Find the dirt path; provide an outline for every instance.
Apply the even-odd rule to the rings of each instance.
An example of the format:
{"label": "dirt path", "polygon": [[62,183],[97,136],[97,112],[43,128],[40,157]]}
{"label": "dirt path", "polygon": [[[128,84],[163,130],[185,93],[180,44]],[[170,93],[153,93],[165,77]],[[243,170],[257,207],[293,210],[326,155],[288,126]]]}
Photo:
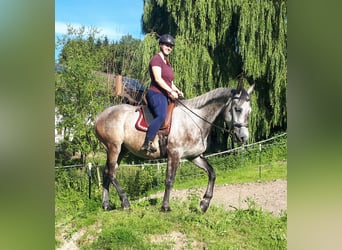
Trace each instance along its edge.
{"label": "dirt path", "polygon": [[[211,202],[211,205],[216,205],[223,206],[225,209],[230,210],[237,208],[247,209],[248,207],[246,200],[248,198],[256,203],[257,207],[261,207],[263,211],[269,211],[278,216],[283,211],[287,209],[287,180],[274,180],[275,181],[237,184],[227,184],[219,186],[215,186],[214,191],[214,196]],[[171,194],[171,198],[178,198],[182,200],[187,198],[190,193],[195,191],[191,190],[172,190]],[[206,188],[200,188],[194,192],[203,196]],[[163,197],[163,192],[158,192],[157,194],[150,196],[150,198]]]}

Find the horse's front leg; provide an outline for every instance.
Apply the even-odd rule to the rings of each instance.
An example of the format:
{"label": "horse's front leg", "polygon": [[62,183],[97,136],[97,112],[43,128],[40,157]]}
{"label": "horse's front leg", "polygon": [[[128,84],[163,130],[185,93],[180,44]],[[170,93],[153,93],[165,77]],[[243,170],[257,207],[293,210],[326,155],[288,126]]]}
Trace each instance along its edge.
{"label": "horse's front leg", "polygon": [[213,191],[216,178],[216,176],[215,172],[213,168],[204,157],[204,156],[201,155],[192,160],[193,163],[205,171],[208,175],[208,185],[205,193],[200,203],[201,210],[204,212],[206,212],[210,204],[210,202],[213,196]]}
{"label": "horse's front leg", "polygon": [[162,211],[166,212],[171,210],[169,203],[170,193],[173,186],[176,174],[177,169],[179,164],[179,159],[178,155],[173,155],[169,153],[166,172],[165,186],[165,190],[162,205]]}

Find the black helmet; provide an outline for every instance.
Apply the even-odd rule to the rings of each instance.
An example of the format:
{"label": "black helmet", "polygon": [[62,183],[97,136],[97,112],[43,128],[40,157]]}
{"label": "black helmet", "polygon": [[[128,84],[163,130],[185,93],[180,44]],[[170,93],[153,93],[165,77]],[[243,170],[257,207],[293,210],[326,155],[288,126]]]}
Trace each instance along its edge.
{"label": "black helmet", "polygon": [[167,34],[165,34],[161,36],[159,40],[159,44],[163,43],[172,45],[173,47],[175,44],[174,38],[171,35]]}

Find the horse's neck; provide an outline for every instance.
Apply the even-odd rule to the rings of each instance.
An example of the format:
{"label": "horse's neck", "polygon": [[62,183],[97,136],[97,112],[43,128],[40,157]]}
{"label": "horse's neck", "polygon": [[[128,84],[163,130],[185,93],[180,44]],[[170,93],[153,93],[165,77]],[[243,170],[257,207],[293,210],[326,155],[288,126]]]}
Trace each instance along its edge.
{"label": "horse's neck", "polygon": [[206,120],[211,123],[215,121],[220,113],[221,113],[222,109],[225,108],[228,101],[231,96],[231,92],[230,89],[226,89],[220,88],[222,89],[217,89],[208,93],[190,100],[188,104],[190,108],[194,110],[195,113],[197,113]]}
{"label": "horse's neck", "polygon": [[209,122],[214,122],[217,118],[218,116],[221,112],[223,108],[224,104],[220,105],[216,104],[210,104],[206,106],[201,109],[201,113],[205,116],[206,120],[211,121]]}

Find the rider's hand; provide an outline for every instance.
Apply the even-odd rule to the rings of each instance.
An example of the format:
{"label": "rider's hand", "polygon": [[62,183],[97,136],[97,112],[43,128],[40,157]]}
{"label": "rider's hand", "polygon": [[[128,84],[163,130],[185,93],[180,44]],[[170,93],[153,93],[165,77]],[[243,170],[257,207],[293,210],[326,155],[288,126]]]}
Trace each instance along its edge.
{"label": "rider's hand", "polygon": [[179,97],[185,98],[184,97],[184,93],[182,91],[178,91],[177,93]]}
{"label": "rider's hand", "polygon": [[178,97],[179,97],[177,92],[173,90],[173,91],[170,92],[170,97],[173,99],[178,99]]}

